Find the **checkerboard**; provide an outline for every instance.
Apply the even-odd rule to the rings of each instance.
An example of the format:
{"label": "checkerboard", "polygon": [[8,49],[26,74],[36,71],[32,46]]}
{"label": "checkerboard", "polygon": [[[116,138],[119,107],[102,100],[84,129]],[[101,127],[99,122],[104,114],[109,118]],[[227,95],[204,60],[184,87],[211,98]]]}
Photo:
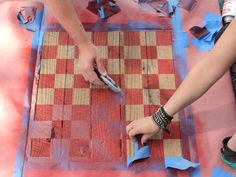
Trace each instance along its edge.
{"label": "checkerboard", "polygon": [[[106,66],[109,76],[114,79],[123,91],[121,94],[115,94],[104,86],[95,86],[84,81],[78,69],[78,60],[79,52],[72,40],[66,32],[45,32],[42,53],[40,75],[34,104],[35,108],[31,113],[29,128],[27,150],[27,156],[30,161],[38,162],[47,161],[69,161],[81,164],[85,163],[110,164],[112,169],[114,165],[119,164],[126,166],[126,156],[133,156],[133,143],[128,138],[125,132],[125,127],[130,121],[144,117],[153,114],[161,105],[165,104],[176,89],[175,80],[175,74],[173,62],[171,31],[159,31],[157,32],[88,32],[87,34],[97,47],[101,58]],[[171,136],[165,133],[160,133],[149,141],[151,155],[151,159],[154,161],[167,156],[181,156],[181,147],[178,114],[170,126]]]}

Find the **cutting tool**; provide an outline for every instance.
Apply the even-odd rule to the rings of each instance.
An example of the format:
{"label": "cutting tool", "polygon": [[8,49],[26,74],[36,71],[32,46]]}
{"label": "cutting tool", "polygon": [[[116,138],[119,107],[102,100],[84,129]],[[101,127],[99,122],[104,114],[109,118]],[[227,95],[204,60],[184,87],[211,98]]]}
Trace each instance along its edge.
{"label": "cutting tool", "polygon": [[95,66],[94,69],[94,70],[97,75],[102,82],[106,85],[113,91],[116,93],[117,93],[121,92],[121,88],[117,85],[113,79],[106,75],[107,76],[102,75]]}

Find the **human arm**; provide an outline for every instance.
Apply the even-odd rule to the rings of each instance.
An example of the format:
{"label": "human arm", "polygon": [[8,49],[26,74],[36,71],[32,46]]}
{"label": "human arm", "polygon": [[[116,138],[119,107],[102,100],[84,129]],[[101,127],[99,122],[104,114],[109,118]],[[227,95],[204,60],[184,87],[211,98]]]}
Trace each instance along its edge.
{"label": "human arm", "polygon": [[[220,78],[224,75],[224,74],[234,62],[236,58],[236,19],[234,19],[225,32],[219,40],[211,52],[205,53],[204,57],[195,66],[190,72],[173,95],[164,106],[164,110],[171,116],[175,114],[180,110],[186,106],[190,104],[199,98]],[[155,124],[151,117],[147,117],[131,122],[127,127],[127,132],[131,138],[138,134],[143,134],[142,143],[145,142],[152,136],[159,131],[159,127]]]}
{"label": "human arm", "polygon": [[82,25],[74,7],[72,3],[72,0],[45,0],[50,9],[51,10],[58,21],[65,29],[68,32],[75,42],[79,49],[79,70],[83,76],[85,80],[89,81],[92,83],[98,84],[102,84],[101,82],[94,71],[93,70],[93,66],[95,62],[97,66],[99,71],[102,75],[107,75],[106,71],[101,60],[100,59],[97,49],[87,36],[85,31]]}

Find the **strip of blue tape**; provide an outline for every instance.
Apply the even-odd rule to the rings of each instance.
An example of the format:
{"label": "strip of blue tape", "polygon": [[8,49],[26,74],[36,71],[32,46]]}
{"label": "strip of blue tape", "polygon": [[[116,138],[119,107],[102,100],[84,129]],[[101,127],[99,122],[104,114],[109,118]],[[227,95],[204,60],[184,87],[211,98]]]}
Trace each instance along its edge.
{"label": "strip of blue tape", "polygon": [[[184,80],[188,72],[188,69],[186,59],[187,59],[186,52],[186,46],[189,45],[187,38],[182,29],[181,13],[180,8],[176,5],[178,4],[178,0],[169,0],[168,2],[176,7],[175,12],[172,16],[172,22],[174,37],[173,50],[174,48],[174,61],[176,72],[179,77],[180,81]],[[189,107],[185,108],[184,116],[186,116],[186,113],[188,113],[188,117],[185,119],[180,119],[180,126],[183,127],[192,127],[191,130],[191,136],[187,137],[185,137],[185,139],[180,140],[183,141],[188,141],[191,146],[191,151],[196,152],[197,152],[196,145],[196,140],[194,134],[195,134],[194,123],[192,114],[192,110],[191,106],[187,106]],[[190,177],[201,177],[200,169],[199,167],[194,170],[194,173],[190,172]],[[196,155],[193,160],[198,162],[198,158],[197,155]]]}
{"label": "strip of blue tape", "polygon": [[21,177],[23,176],[24,162],[26,157],[25,156],[27,134],[28,128],[28,124],[30,113],[30,107],[32,94],[32,90],[34,77],[35,65],[37,57],[37,54],[42,45],[43,37],[43,32],[41,29],[42,25],[44,21],[44,9],[42,9],[36,14],[35,19],[31,24],[25,25],[26,29],[34,32],[34,34],[32,42],[32,47],[30,59],[30,63],[29,67],[27,85],[26,89],[24,105],[24,109],[22,117],[22,129],[19,140],[14,169],[13,176],[16,177]]}
{"label": "strip of blue tape", "polygon": [[228,172],[227,172],[218,166],[214,167],[214,168],[212,172],[211,177],[234,177],[234,175],[233,175]]}
{"label": "strip of blue tape", "polygon": [[141,147],[139,150],[138,146],[138,142],[136,139],[134,142],[134,157],[127,157],[127,168],[129,168],[135,161],[143,159],[148,158],[150,157],[150,153],[149,146],[146,146],[148,145]]}
{"label": "strip of blue tape", "polygon": [[168,168],[173,168],[181,170],[185,170],[191,167],[193,168],[197,168],[199,165],[199,163],[194,163],[185,159],[182,157],[166,157],[165,160],[165,167]]}
{"label": "strip of blue tape", "polygon": [[220,30],[221,26],[222,17],[218,15],[208,12],[207,12],[204,17],[203,19],[203,23],[209,32],[209,34],[200,39],[194,38],[192,40],[192,44],[199,49],[200,52],[203,52],[211,50],[214,46],[214,40],[216,33]]}

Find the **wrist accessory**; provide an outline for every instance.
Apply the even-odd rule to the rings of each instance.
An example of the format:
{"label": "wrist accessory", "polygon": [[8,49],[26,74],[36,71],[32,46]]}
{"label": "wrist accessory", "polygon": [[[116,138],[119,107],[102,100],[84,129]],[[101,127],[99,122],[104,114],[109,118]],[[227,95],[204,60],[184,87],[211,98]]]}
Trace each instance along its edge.
{"label": "wrist accessory", "polygon": [[161,106],[156,113],[153,114],[152,117],[153,120],[159,128],[165,131],[170,134],[170,132],[167,128],[167,126],[172,122],[170,121],[174,118],[173,117],[167,114],[163,107],[164,106]]}

